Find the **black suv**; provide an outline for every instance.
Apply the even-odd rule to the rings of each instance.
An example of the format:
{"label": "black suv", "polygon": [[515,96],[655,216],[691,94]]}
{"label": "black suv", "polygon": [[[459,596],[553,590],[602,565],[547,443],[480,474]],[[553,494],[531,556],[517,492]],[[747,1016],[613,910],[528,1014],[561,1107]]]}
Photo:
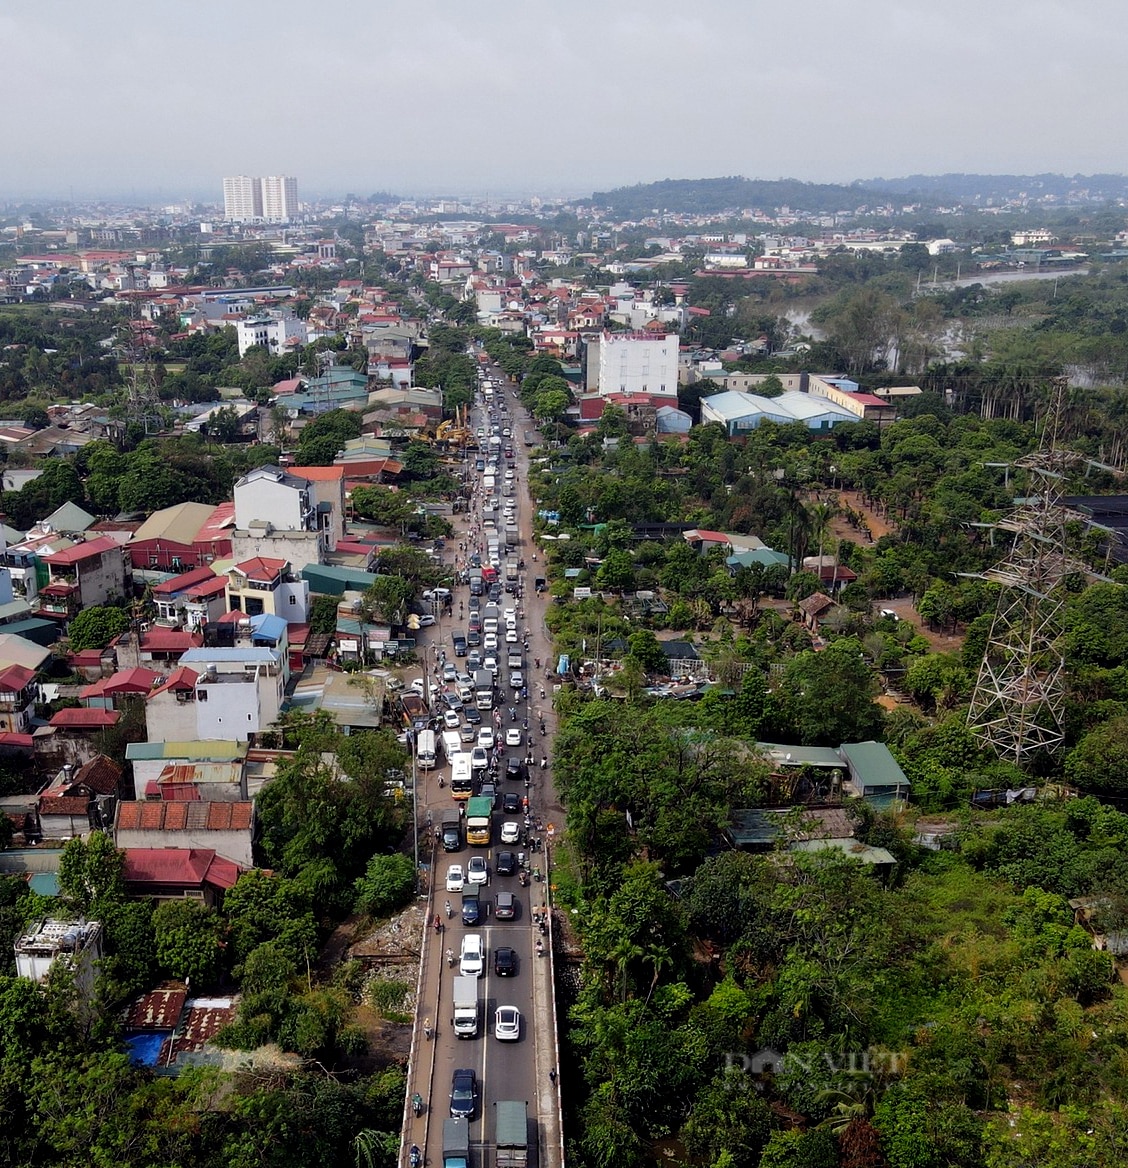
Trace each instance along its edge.
{"label": "black suv", "polygon": [[505,777],[510,780],[517,781],[524,781],[527,773],[526,765],[521,759],[514,757],[508,757],[506,763],[506,768]]}
{"label": "black suv", "polygon": [[513,876],[516,872],[516,857],[514,852],[508,850],[498,851],[495,858],[494,869],[496,875],[501,876]]}
{"label": "black suv", "polygon": [[520,798],[517,792],[508,791],[503,794],[502,811],[506,814],[514,814],[519,813],[520,807]]}

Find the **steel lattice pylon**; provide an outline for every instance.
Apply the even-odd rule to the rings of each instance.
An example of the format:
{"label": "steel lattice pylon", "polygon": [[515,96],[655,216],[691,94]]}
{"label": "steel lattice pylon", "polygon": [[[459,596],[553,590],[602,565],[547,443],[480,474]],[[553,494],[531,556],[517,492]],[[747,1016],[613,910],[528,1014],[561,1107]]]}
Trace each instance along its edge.
{"label": "steel lattice pylon", "polygon": [[968,714],[968,725],[979,738],[1001,758],[1026,769],[1038,755],[1057,753],[1063,743],[1065,695],[1064,660],[1060,642],[1064,604],[1059,587],[1067,573],[1087,570],[1069,558],[1066,549],[1066,521],[1075,516],[1061,504],[1066,471],[1077,457],[1056,447],[1064,401],[1065,383],[1063,379],[1054,382],[1040,449],[1017,464],[1028,471],[1028,500],[996,527],[1014,534],[1009,555],[981,576],[1002,586]]}

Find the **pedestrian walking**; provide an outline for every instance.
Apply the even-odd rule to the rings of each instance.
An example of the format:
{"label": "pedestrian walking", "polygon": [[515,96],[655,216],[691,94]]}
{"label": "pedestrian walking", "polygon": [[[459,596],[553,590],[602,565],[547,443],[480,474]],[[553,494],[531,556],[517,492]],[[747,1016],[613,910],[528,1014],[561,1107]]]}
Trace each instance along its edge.
{"label": "pedestrian walking", "polygon": [[557,1072],[555,1067],[549,1070],[549,1077],[551,1082],[554,1087],[557,1081]]}

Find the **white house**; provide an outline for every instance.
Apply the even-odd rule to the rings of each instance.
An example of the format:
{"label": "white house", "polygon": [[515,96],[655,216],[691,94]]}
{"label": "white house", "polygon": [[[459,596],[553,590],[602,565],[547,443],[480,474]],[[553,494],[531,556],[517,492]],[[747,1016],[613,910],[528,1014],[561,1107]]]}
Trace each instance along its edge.
{"label": "white house", "polygon": [[630,332],[616,333],[605,331],[600,335],[598,391],[603,396],[625,394],[660,394],[677,398],[679,339],[676,333],[664,334],[644,332]]}
{"label": "white house", "polygon": [[[236,530],[247,531],[256,523],[267,523],[276,531],[292,531],[329,532],[342,521],[338,514],[334,520],[331,505],[319,506],[317,496],[318,490],[309,479],[274,466],[262,466],[252,469],[234,484],[234,495]],[[329,485],[340,491],[343,478],[339,476]],[[325,544],[329,548],[329,537],[326,533]]]}
{"label": "white house", "polygon": [[249,348],[262,345],[273,355],[281,355],[297,345],[306,345],[308,336],[307,326],[302,320],[287,316],[256,316],[236,322],[239,357],[243,357]]}
{"label": "white house", "polygon": [[83,999],[88,1000],[92,997],[97,964],[102,955],[102,927],[99,922],[83,920],[65,921],[47,918],[40,921],[28,932],[17,938],[14,945],[17,975],[42,984],[47,980],[53,966],[58,962],[68,968]]}

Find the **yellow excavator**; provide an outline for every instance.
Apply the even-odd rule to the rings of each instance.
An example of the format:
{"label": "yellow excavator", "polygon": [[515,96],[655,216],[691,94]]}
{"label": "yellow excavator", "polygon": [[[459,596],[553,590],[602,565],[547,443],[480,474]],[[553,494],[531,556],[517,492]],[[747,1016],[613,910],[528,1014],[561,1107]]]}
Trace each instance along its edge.
{"label": "yellow excavator", "polygon": [[454,417],[440,423],[434,432],[434,443],[446,447],[471,445],[473,438],[473,432],[468,424],[467,407],[461,406],[456,409]]}

